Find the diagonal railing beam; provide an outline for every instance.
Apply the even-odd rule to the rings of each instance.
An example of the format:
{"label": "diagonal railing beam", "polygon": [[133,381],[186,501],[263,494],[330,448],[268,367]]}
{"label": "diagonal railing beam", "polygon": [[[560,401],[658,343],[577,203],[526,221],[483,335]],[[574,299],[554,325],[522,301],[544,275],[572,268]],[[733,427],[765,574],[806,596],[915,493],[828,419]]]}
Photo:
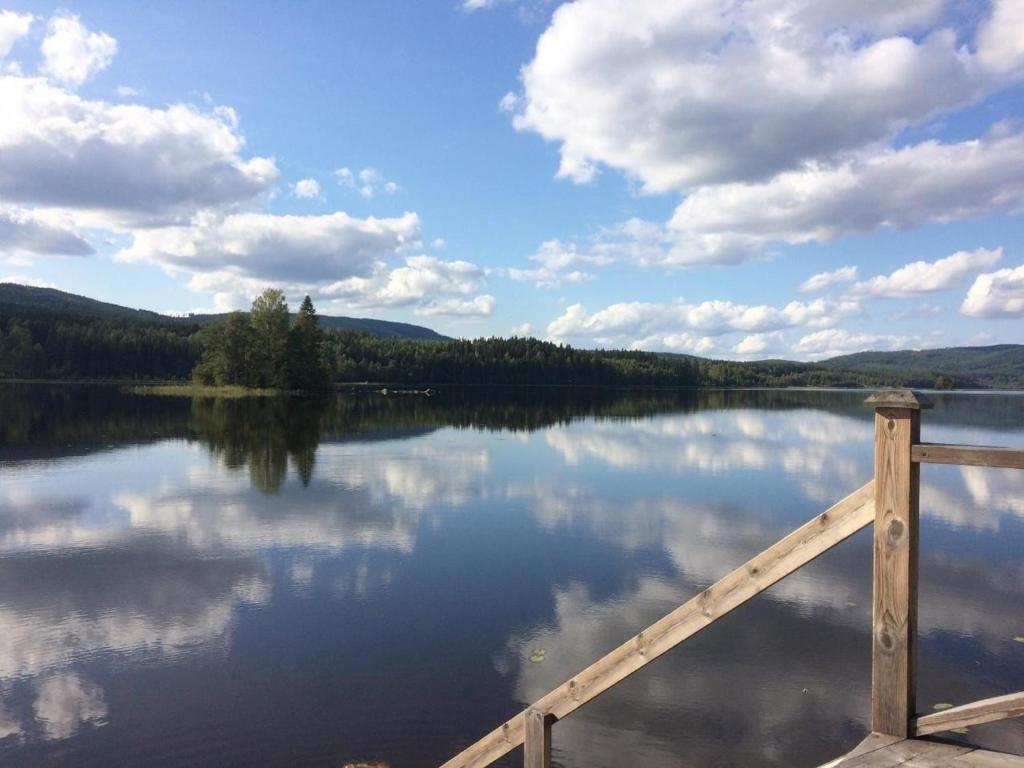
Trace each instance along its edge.
{"label": "diagonal railing beam", "polygon": [[527,717],[544,715],[560,720],[663,654],[873,522],[875,518],[874,484],[873,480],[820,514],[611,652],[445,763],[441,768],[483,768],[523,743]]}
{"label": "diagonal railing beam", "polygon": [[985,699],[916,717],[911,724],[911,731],[914,736],[923,736],[964,727],[1024,716],[1024,691]]}

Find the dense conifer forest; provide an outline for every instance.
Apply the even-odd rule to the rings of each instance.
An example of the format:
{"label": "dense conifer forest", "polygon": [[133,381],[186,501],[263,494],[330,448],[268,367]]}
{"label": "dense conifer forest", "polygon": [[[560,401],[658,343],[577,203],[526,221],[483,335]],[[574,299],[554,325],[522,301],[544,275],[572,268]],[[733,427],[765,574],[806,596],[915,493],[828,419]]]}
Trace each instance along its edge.
{"label": "dense conifer forest", "polygon": [[292,316],[280,291],[270,289],[255,300],[249,313],[234,313],[209,324],[134,310],[95,316],[78,307],[26,307],[0,304],[0,378],[72,380],[195,381],[202,384],[308,390],[355,382],[416,387],[444,385],[715,386],[798,386],[851,387],[902,386],[952,388],[1024,388],[1024,346],[1017,345],[883,353],[864,353],[813,363],[782,361],[735,362],[678,355],[620,350],[585,350],[529,338],[496,338],[427,340],[378,336],[363,332],[322,328],[309,297]]}

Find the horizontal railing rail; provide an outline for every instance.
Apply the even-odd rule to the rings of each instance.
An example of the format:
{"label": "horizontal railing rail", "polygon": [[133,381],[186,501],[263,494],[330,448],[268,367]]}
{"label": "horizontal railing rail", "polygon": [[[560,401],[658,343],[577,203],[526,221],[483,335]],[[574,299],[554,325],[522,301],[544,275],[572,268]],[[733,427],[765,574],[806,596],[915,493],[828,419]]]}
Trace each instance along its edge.
{"label": "horizontal railing rail", "polygon": [[988,467],[1024,468],[1024,450],[991,447],[920,443],[920,409],[931,406],[923,397],[906,389],[874,393],[865,403],[875,409],[875,478],[779,541],[544,696],[445,763],[441,768],[483,768],[522,744],[525,768],[550,768],[552,725],[855,533],[874,523],[871,731],[884,739],[921,736],[971,725],[1024,715],[1024,692],[999,696],[933,713],[915,716],[919,467],[921,463],[953,464]]}
{"label": "horizontal railing rail", "polygon": [[920,443],[911,447],[911,460],[920,463],[949,464],[987,467],[1024,469],[1024,450],[995,447]]}

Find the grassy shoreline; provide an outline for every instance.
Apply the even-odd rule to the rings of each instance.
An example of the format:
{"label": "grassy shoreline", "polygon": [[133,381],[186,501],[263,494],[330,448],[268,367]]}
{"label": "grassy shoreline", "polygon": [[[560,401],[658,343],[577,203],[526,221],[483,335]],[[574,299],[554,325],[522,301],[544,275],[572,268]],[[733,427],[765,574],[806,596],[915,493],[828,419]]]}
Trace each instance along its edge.
{"label": "grassy shoreline", "polygon": [[220,386],[210,386],[192,383],[176,384],[139,385],[124,387],[123,391],[146,396],[209,398],[230,398],[267,397],[285,394],[284,390],[265,388],[252,388],[228,385]]}

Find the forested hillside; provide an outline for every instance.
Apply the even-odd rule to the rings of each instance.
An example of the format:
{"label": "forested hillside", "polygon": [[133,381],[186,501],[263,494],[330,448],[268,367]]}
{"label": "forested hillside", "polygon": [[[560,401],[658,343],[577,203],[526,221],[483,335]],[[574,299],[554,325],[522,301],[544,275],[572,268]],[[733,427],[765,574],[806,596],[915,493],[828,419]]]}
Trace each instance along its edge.
{"label": "forested hillside", "polygon": [[[190,314],[184,317],[164,315],[152,311],[125,307],[54,289],[22,285],[13,283],[0,283],[0,314],[20,317],[41,315],[47,317],[122,319],[179,325],[187,329],[205,326],[225,321],[230,313],[212,314]],[[429,328],[412,324],[367,318],[321,315],[319,321],[321,328],[361,332],[382,338],[441,340],[446,337]]]}
{"label": "forested hillside", "polygon": [[[895,352],[867,352],[814,363],[783,361],[740,362],[622,350],[583,350],[533,339],[482,338],[473,340],[386,338],[362,332],[332,329],[329,318],[317,316],[316,347],[325,383],[370,382],[392,385],[515,385],[770,386],[874,387],[891,386],[1024,389],[1024,345],[1006,345]],[[266,357],[267,344],[258,342],[249,313],[237,313],[216,322],[170,318],[143,310],[132,310],[53,291],[41,295],[52,304],[35,303],[29,308],[3,300],[11,294],[0,289],[0,378],[163,380],[188,380],[194,373],[201,382],[303,388],[322,374],[305,380],[302,372],[311,367],[294,361],[314,359],[303,337],[287,330],[301,321],[302,313],[277,319],[281,337],[292,345],[276,356]]]}

